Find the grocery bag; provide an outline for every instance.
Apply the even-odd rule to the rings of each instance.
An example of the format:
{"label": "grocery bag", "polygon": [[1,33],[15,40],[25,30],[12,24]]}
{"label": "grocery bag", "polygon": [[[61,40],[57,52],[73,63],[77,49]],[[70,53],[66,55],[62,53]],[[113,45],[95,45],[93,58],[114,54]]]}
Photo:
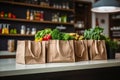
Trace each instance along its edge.
{"label": "grocery bag", "polygon": [[89,52],[90,61],[91,60],[106,60],[107,58],[107,54],[106,50],[105,41],[103,40],[88,40]]}
{"label": "grocery bag", "polygon": [[47,53],[47,62],[51,63],[52,62],[75,62],[74,49],[74,47],[73,40],[65,40],[67,41],[61,40],[51,40],[48,42]]}
{"label": "grocery bag", "polygon": [[46,54],[44,53],[46,53],[45,46],[45,42],[44,41],[40,42],[37,42],[28,40],[24,40],[22,41],[18,41],[17,44],[16,58],[16,62],[18,63],[25,64],[36,64],[45,63],[46,62],[45,59]]}
{"label": "grocery bag", "polygon": [[88,40],[76,40],[74,41],[75,55],[75,61],[84,61],[89,60],[88,55],[87,41]]}

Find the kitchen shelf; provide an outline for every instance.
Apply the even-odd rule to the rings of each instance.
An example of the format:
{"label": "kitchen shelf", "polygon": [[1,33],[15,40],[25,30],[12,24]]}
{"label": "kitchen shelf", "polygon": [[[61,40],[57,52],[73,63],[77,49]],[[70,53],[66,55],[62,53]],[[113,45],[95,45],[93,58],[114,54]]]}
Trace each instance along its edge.
{"label": "kitchen shelf", "polygon": [[68,9],[56,8],[48,6],[43,6],[31,4],[19,2],[9,1],[0,1],[0,3],[5,3],[15,5],[26,6],[30,7],[41,8],[45,9],[54,10],[66,11],[69,12],[67,11],[71,12],[74,12],[74,9]]}
{"label": "kitchen shelf", "polygon": [[111,20],[118,21],[120,20],[120,18],[115,18],[117,19],[113,19]]}
{"label": "kitchen shelf", "polygon": [[85,30],[87,28],[77,28],[75,27],[76,30]]}
{"label": "kitchen shelf", "polygon": [[114,30],[109,30],[112,31],[120,31],[120,29],[116,30],[118,29]]}
{"label": "kitchen shelf", "polygon": [[16,52],[3,51],[0,51],[0,59],[9,58],[15,58],[16,54]]}
{"label": "kitchen shelf", "polygon": [[0,20],[5,20],[14,21],[27,22],[38,23],[42,23],[46,24],[44,23],[49,24],[55,24],[68,25],[72,25],[73,27],[74,23],[66,23],[58,22],[46,21],[33,20],[30,20],[17,18],[13,19],[15,18],[0,18]]}
{"label": "kitchen shelf", "polygon": [[[119,34],[120,30],[119,29],[115,29],[113,28],[118,28],[120,25],[119,21],[120,23],[120,18],[113,18],[113,16],[117,16],[120,15],[120,12],[117,13],[113,13],[109,14],[109,37],[112,39],[118,38],[116,39],[120,38],[120,32]],[[111,28],[113,29],[115,30],[111,30]]]}
{"label": "kitchen shelf", "polygon": [[0,36],[5,36],[9,37],[7,36],[14,37],[14,36],[21,37],[34,37],[36,35],[30,35],[32,34],[27,35],[23,34],[0,34]]}
{"label": "kitchen shelf", "polygon": [[[22,25],[25,25],[25,28],[29,28],[28,27],[32,28],[36,28],[37,31],[41,30],[45,28],[45,26],[49,28],[53,28],[52,29],[58,26],[61,26],[62,25],[68,28],[69,29],[64,30],[64,32],[68,32],[72,31],[73,33],[74,29],[74,22],[69,22],[72,20],[74,20],[74,14],[75,12],[73,3],[69,3],[73,5],[70,9],[56,8],[52,6],[44,6],[33,4],[21,2],[15,2],[15,0],[0,0],[0,7],[1,7],[0,11],[2,12],[2,11],[6,13],[7,15],[9,12],[15,15],[17,17],[15,18],[10,18],[0,17],[1,24],[10,24],[10,29],[14,28],[20,31]],[[13,34],[0,34],[0,40],[1,40],[0,44],[5,44],[5,45],[7,44],[7,40],[9,39],[22,40],[34,40],[34,36],[36,35],[29,35]],[[43,21],[37,20],[27,20],[26,17],[27,10],[33,11],[31,10],[40,11],[44,11],[44,19]],[[67,18],[68,22],[64,23],[65,22],[54,22],[51,20],[54,13],[60,13],[60,16],[63,15],[69,16]],[[5,50],[7,49],[6,47],[8,46],[2,46],[4,47],[0,47],[0,50]],[[60,4],[65,3],[63,2],[65,1],[66,3],[66,0],[64,0],[64,1],[60,1]],[[72,2],[72,0],[68,0],[67,3]],[[19,13],[23,13],[25,15],[23,15]],[[14,45],[17,46],[17,44]]]}

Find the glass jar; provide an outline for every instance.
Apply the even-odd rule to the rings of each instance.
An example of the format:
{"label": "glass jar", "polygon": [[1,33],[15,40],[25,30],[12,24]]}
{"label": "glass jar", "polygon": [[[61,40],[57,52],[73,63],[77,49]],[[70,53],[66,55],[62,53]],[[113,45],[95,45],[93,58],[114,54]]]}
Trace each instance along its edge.
{"label": "glass jar", "polygon": [[21,34],[25,34],[25,25],[22,25],[21,28],[20,34],[21,32]]}
{"label": "glass jar", "polygon": [[34,35],[36,34],[36,28],[32,28],[32,30],[31,34]]}
{"label": "glass jar", "polygon": [[8,40],[8,51],[10,52],[14,52],[15,50],[15,40]]}
{"label": "glass jar", "polygon": [[82,21],[78,21],[77,24],[78,29],[79,28],[83,28],[84,26],[84,22]]}
{"label": "glass jar", "polygon": [[61,22],[66,23],[67,21],[67,17],[68,16],[64,15],[62,16],[61,17]]}

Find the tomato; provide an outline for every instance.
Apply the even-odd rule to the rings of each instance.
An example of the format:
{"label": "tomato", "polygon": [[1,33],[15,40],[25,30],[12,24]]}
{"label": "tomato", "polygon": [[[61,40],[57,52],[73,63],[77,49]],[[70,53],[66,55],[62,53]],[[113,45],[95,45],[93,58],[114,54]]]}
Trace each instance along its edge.
{"label": "tomato", "polygon": [[48,41],[49,40],[52,38],[50,34],[48,34],[47,37]]}
{"label": "tomato", "polygon": [[44,35],[43,40],[47,40],[47,37],[45,36]]}
{"label": "tomato", "polygon": [[52,38],[50,34],[46,34],[43,38],[43,40],[50,40]]}
{"label": "tomato", "polygon": [[12,18],[16,19],[15,18],[17,17],[13,14],[12,13]]}

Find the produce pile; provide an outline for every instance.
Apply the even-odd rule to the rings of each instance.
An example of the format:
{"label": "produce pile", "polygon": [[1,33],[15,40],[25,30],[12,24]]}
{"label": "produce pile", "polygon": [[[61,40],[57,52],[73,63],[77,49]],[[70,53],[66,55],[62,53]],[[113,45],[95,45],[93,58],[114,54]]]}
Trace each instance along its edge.
{"label": "produce pile", "polygon": [[52,29],[54,30],[50,29],[43,29],[45,30],[38,31],[35,36],[35,41],[41,41],[54,40],[79,40],[83,39],[83,36],[81,36],[76,33],[67,33],[61,32],[57,29]]}
{"label": "produce pile", "polygon": [[51,39],[54,40],[106,40],[106,37],[102,34],[104,29],[100,27],[94,27],[96,28],[92,28],[85,30],[83,35],[79,35],[76,33],[65,33],[61,32],[57,29],[52,29],[54,30],[49,29],[45,29],[37,32],[37,34],[35,36],[35,41],[46,41]]}

